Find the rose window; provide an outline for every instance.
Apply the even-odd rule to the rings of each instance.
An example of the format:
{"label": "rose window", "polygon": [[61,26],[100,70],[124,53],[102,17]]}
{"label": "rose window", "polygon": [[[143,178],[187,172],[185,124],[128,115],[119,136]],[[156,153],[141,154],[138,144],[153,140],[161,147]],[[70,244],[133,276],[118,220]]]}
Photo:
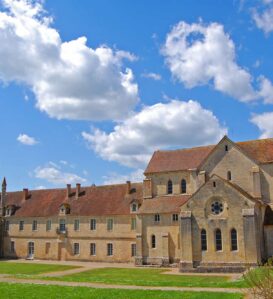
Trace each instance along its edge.
{"label": "rose window", "polygon": [[216,201],[212,203],[211,206],[211,210],[213,214],[217,215],[223,212],[223,204],[221,202],[217,201]]}

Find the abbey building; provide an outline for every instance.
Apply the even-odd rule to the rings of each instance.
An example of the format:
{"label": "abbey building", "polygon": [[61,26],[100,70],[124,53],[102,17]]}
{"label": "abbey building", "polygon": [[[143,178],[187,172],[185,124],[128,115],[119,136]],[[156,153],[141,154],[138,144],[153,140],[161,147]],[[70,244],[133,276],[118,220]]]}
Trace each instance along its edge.
{"label": "abbey building", "polygon": [[74,189],[69,184],[65,189],[31,190],[26,189],[16,192],[7,192],[5,178],[2,185],[0,212],[1,221],[0,250],[1,257],[18,258],[30,258],[60,260],[74,260],[120,262],[133,262],[138,265],[147,264],[167,265],[175,264],[183,271],[242,271],[245,267],[258,265],[273,255],[273,139],[256,140],[236,143],[225,137],[216,145],[169,151],[155,151],[146,169],[144,183],[130,183],[116,185],[83,187],[78,183]]}

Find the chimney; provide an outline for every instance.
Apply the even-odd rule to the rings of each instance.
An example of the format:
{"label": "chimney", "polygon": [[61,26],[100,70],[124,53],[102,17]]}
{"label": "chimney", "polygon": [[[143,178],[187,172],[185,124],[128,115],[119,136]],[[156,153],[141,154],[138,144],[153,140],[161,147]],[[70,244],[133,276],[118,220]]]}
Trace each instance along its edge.
{"label": "chimney", "polygon": [[71,184],[67,184],[66,197],[69,198],[71,193]]}
{"label": "chimney", "polygon": [[23,199],[26,200],[28,199],[29,194],[29,190],[26,188],[24,188],[23,191]]}
{"label": "chimney", "polygon": [[127,185],[127,187],[126,192],[127,190],[126,194],[130,194],[131,188],[131,181],[127,181],[126,183]]}
{"label": "chimney", "polygon": [[75,195],[76,199],[78,199],[80,194],[81,185],[82,184],[78,183],[76,185],[76,197]]}

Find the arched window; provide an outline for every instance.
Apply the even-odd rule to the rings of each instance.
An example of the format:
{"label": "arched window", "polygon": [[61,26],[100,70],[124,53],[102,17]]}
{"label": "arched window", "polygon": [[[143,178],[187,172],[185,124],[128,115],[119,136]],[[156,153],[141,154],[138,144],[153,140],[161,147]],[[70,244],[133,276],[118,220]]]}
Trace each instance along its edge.
{"label": "arched window", "polygon": [[152,248],[156,248],[156,239],[155,235],[152,235],[151,238],[151,244]]}
{"label": "arched window", "polygon": [[220,229],[216,229],[215,234],[215,241],[216,251],[221,251],[222,249],[222,238],[221,231]]}
{"label": "arched window", "polygon": [[231,171],[228,171],[227,174],[227,180],[231,181],[230,180],[232,179],[231,175]]}
{"label": "arched window", "polygon": [[185,179],[182,179],[181,182],[181,192],[182,194],[187,192],[187,184]]}
{"label": "arched window", "polygon": [[231,239],[231,250],[234,251],[238,250],[237,236],[237,232],[236,229],[232,229],[230,233]]}
{"label": "arched window", "polygon": [[173,184],[171,180],[169,180],[167,186],[167,194],[172,194],[173,192]]}
{"label": "arched window", "polygon": [[206,231],[207,230],[203,229],[201,231],[201,249],[202,251],[206,251],[207,249],[207,238]]}

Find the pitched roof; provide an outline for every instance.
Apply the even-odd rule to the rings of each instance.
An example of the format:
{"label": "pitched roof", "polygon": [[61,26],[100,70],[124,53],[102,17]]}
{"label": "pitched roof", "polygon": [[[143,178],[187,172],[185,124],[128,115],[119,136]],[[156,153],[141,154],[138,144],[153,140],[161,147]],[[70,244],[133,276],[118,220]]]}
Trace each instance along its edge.
{"label": "pitched roof", "polygon": [[140,214],[146,214],[165,213],[179,213],[180,211],[180,207],[187,202],[187,201],[190,197],[190,195],[168,195],[164,196],[156,197],[155,198],[143,200],[142,204],[138,212]]}
{"label": "pitched roof", "polygon": [[72,189],[71,195],[67,200],[66,195],[66,189],[60,189],[38,190],[29,191],[30,197],[26,200],[23,199],[23,192],[9,192],[7,195],[7,200],[6,205],[15,205],[17,208],[14,216],[23,217],[46,217],[58,215],[60,207],[63,203],[68,203],[70,206],[70,214],[77,216],[125,215],[130,215],[130,204],[134,198],[135,199],[140,202],[142,199],[142,183],[131,183],[131,191],[129,195],[126,194],[127,190],[127,185],[125,184],[102,186],[82,187],[79,199],[75,199],[75,189]]}
{"label": "pitched roof", "polygon": [[[145,174],[163,172],[183,170],[197,168],[208,156],[217,145],[209,145],[207,146],[197,147],[186,149],[175,150],[161,151],[155,151],[145,171]],[[266,163],[273,162],[273,138],[268,139],[254,140],[242,142],[236,142],[237,146],[251,158],[258,162],[262,163]]]}

